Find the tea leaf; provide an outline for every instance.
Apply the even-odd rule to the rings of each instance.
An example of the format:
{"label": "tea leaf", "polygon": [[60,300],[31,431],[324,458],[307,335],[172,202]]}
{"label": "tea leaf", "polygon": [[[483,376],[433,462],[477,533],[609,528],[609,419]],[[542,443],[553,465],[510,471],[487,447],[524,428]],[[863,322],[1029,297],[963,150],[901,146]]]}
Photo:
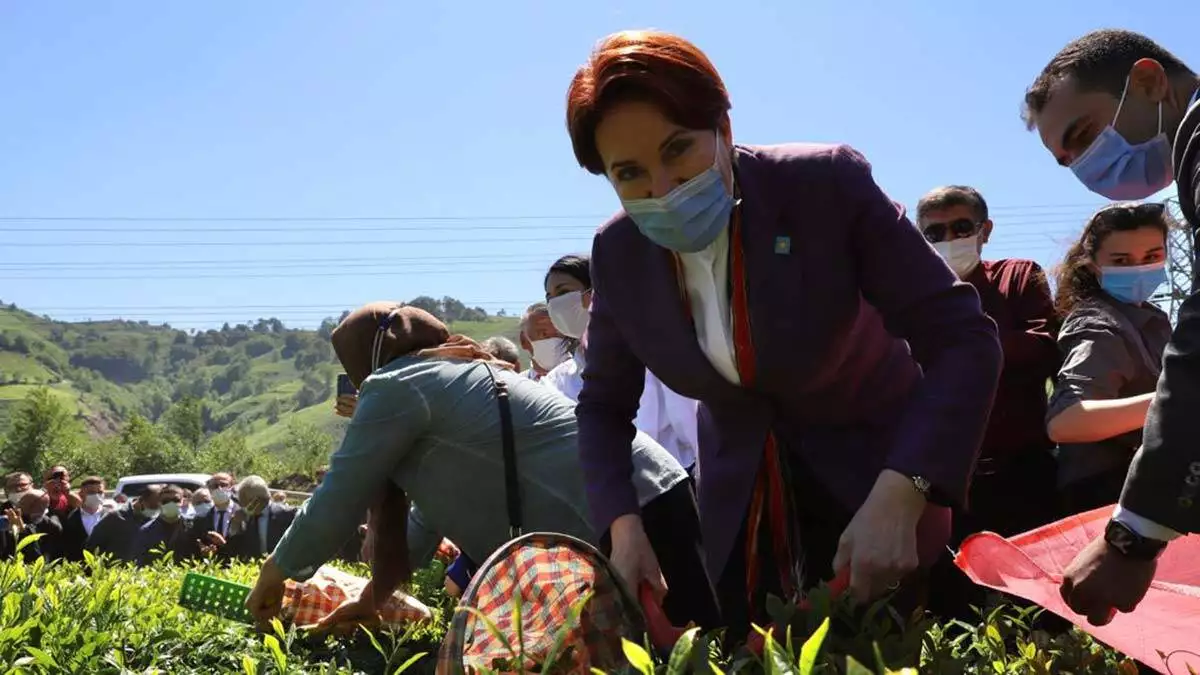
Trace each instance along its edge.
{"label": "tea leaf", "polygon": [[394,671],[393,675],[399,675],[407,670],[421,659],[428,654],[425,652],[419,652],[407,660]]}
{"label": "tea leaf", "polygon": [[801,652],[798,664],[800,675],[811,675],[814,671],[819,654],[830,628],[830,621],[827,616],[817,629],[805,642],[801,648]]}
{"label": "tea leaf", "polygon": [[644,675],[654,675],[654,665],[650,656],[643,647],[625,638],[622,638],[622,649],[625,656],[631,665]]}
{"label": "tea leaf", "polygon": [[696,637],[699,632],[699,628],[693,628],[686,631],[678,640],[674,646],[668,660],[666,675],[684,675],[695,647]]}

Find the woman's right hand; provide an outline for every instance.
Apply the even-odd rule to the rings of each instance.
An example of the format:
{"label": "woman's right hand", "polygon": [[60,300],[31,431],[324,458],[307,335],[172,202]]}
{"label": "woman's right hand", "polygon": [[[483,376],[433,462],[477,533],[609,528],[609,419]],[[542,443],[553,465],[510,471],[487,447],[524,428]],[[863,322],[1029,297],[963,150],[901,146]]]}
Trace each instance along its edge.
{"label": "woman's right hand", "polygon": [[339,416],[346,418],[352,418],[356,407],[358,398],[357,395],[340,395],[336,397],[335,409],[335,413]]}
{"label": "woman's right hand", "polygon": [[609,529],[612,546],[610,558],[613,565],[631,591],[635,593],[643,581],[648,584],[658,603],[662,603],[667,593],[668,589],[656,556],[644,529],[641,517],[635,514],[629,514],[616,519]]}

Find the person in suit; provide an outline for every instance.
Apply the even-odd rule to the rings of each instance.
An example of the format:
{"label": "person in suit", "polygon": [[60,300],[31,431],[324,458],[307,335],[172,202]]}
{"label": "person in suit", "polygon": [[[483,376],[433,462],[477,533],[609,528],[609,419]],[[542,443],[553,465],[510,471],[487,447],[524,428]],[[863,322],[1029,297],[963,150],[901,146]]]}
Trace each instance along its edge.
{"label": "person in suit", "polygon": [[220,472],[212,475],[206,483],[204,496],[200,497],[201,503],[208,502],[208,507],[201,506],[199,512],[194,510],[193,527],[200,533],[214,532],[225,540],[230,534],[230,526],[239,506],[233,501],[233,492],[234,482],[231,474]]}
{"label": "person in suit", "polygon": [[[1144,35],[1124,30],[1098,30],[1072,41],[1050,60],[1025,93],[1025,120],[1057,162],[1071,170],[1090,191],[1117,200],[1146,199],[1175,182],[1182,214],[1194,232],[1200,225],[1200,75],[1168,50]],[[1109,623],[1117,611],[1132,612],[1147,592],[1161,554],[1168,542],[1187,532],[1200,532],[1200,417],[1195,414],[1200,405],[1200,293],[1193,293],[1183,304],[1164,355],[1155,395],[1146,414],[1142,445],[1130,465],[1118,505],[1103,535],[1090,544],[1066,570],[1061,590],[1065,603],[1097,625]]]}
{"label": "person in suit", "polygon": [[220,548],[221,556],[243,560],[258,559],[272,552],[295,518],[296,510],[292,507],[272,501],[270,488],[264,479],[258,476],[248,476],[237,485],[237,497],[241,508],[234,514],[228,539]]}
{"label": "person in suit", "polygon": [[910,573],[936,559],[950,534],[949,507],[963,502],[997,385],[1002,357],[995,324],[983,313],[976,290],[959,280],[895,203],[876,185],[863,155],[845,145],[735,145],[727,90],[703,51],[679,36],[650,31],[629,31],[607,36],[573,77],[567,95],[567,127],[579,165],[609,181],[624,209],[595,234],[592,251],[592,293],[579,295],[591,317],[583,342],[587,356],[578,404],[579,444],[594,521],[611,532],[614,564],[627,581],[662,585],[657,560],[644,532],[630,483],[629,443],[647,368],[674,392],[699,401],[699,500],[705,545],[727,621],[742,627],[762,615],[766,591],[789,598],[836,571],[848,573],[853,596],[864,600],[897,588]]}
{"label": "person in suit", "polygon": [[79,492],[79,496],[82,502],[81,506],[70,513],[63,524],[62,557],[69,561],[83,561],[83,551],[88,537],[106,514],[102,508],[104,499],[105,487],[104,480],[97,476],[89,476],[82,481]]}
{"label": "person in suit", "polygon": [[39,557],[43,557],[47,563],[61,558],[63,526],[57,516],[50,509],[53,500],[46,490],[34,489],[25,493],[10,516],[10,524],[14,526],[15,533],[14,542],[19,543],[22,538],[39,534],[44,536],[26,547],[23,551],[26,561],[31,561]]}
{"label": "person in suit", "polygon": [[149,486],[133,501],[104,516],[95,527],[87,539],[84,548],[95,554],[106,554],[119,561],[132,562],[136,560],[135,544],[142,526],[159,515],[160,493],[164,486],[156,484]]}
{"label": "person in suit", "polygon": [[193,529],[193,523],[183,518],[183,490],[177,486],[169,485],[160,490],[158,514],[140,527],[134,541],[132,557],[140,567],[156,561],[170,552],[174,561],[181,562],[196,557],[199,553],[199,545]]}

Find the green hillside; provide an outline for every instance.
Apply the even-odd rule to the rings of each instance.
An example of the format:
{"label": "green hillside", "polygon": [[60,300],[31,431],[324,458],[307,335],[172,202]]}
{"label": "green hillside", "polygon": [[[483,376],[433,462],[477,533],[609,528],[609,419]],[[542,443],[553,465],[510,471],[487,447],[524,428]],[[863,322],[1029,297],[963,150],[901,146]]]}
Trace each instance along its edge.
{"label": "green hillside", "polygon": [[[92,437],[105,437],[120,430],[125,421],[137,415],[155,422],[180,399],[193,398],[203,400],[202,430],[209,436],[233,429],[245,434],[251,449],[281,445],[292,422],[308,423],[337,435],[341,422],[331,412],[335,378],[340,369],[327,339],[337,320],[330,317],[316,330],[290,329],[277,319],[267,318],[214,330],[186,332],[164,325],[125,321],[65,322],[37,316],[10,305],[0,305],[0,436],[7,431],[14,407],[37,387],[46,386],[85,424]],[[489,316],[480,309],[468,309],[450,297],[439,301],[420,297],[411,303],[431,309],[448,320],[451,330],[480,340],[497,334],[516,339],[517,319]]]}

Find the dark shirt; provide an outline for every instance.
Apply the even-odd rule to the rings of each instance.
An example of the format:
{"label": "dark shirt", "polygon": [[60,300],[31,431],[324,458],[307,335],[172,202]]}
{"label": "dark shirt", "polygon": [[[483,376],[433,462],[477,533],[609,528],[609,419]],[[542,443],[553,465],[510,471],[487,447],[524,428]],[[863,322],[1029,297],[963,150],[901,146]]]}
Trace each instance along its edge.
{"label": "dark shirt", "polygon": [[192,528],[192,521],[181,518],[172,524],[159,517],[145,523],[140,529],[134,544],[133,557],[138,565],[145,565],[157,560],[168,552],[173,553],[174,561],[179,562],[195,557],[199,554],[199,547],[196,541],[200,534]]}
{"label": "dark shirt", "polygon": [[[1079,303],[1065,320],[1058,339],[1064,359],[1047,412],[1048,421],[1076,403],[1085,400],[1112,400],[1153,392],[1161,369],[1160,359],[1172,331],[1167,315],[1155,306],[1147,304],[1136,306],[1118,301],[1104,292]],[[1067,485],[1128,463],[1141,442],[1141,429],[1098,442],[1061,444],[1059,456],[1059,484]]]}
{"label": "dark shirt", "polygon": [[140,528],[147,522],[145,518],[125,505],[101,519],[86,540],[85,549],[96,554],[106,554],[120,561],[133,561],[135,554],[134,548]]}
{"label": "dark shirt", "polygon": [[6,560],[12,558],[20,540],[32,535],[39,534],[44,536],[28,545],[21,551],[26,562],[31,562],[41,556],[48,562],[58,559],[61,555],[61,542],[63,527],[58,518],[48,512],[38,523],[26,523],[19,535],[14,536],[10,527],[6,527],[4,532],[0,534],[0,560]]}
{"label": "dark shirt", "polygon": [[1049,450],[1053,445],[1045,432],[1046,382],[1055,375],[1061,360],[1055,337],[1055,312],[1043,269],[1031,260],[1006,259],[997,261],[983,261],[964,279],[976,288],[984,311],[996,323],[1003,350],[1003,369],[981,451],[983,460],[996,459],[1031,450]]}

